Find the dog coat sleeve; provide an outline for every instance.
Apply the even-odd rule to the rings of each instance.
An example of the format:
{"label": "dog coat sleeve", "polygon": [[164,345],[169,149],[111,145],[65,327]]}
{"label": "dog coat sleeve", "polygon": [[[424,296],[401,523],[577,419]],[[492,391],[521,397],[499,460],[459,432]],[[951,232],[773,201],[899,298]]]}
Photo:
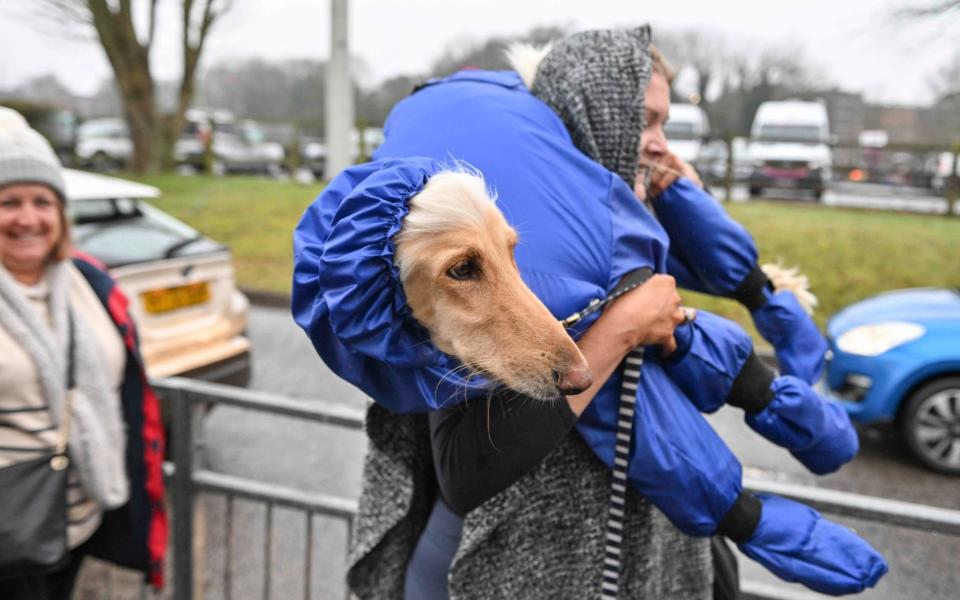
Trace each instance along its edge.
{"label": "dog coat sleeve", "polygon": [[769,281],[757,264],[758,254],[755,242],[745,228],[731,218],[719,203],[688,179],[680,178],[652,201],[658,219],[671,238],[669,268],[684,288],[736,299],[749,309],[759,333],[773,345],[783,373],[796,376],[812,384],[823,374],[827,344],[812,320],[803,310],[791,292],[783,291],[774,293]]}
{"label": "dog coat sleeve", "polygon": [[688,179],[681,177],[652,201],[657,218],[670,237],[671,255],[698,279],[702,288],[714,295],[732,297],[756,267],[758,255],[755,243],[747,230],[729,216],[718,202]]}
{"label": "dog coat sleeve", "polygon": [[738,376],[753,354],[752,340],[736,323],[702,310],[697,312],[696,318],[678,327],[675,333],[678,349],[662,363],[664,370],[701,412],[713,413],[727,402]]}
{"label": "dog coat sleeve", "polygon": [[762,336],[773,345],[781,372],[785,374],[795,376],[812,385],[823,375],[828,344],[814,322],[799,304],[793,293],[788,291],[773,293],[765,292],[767,299],[765,304],[751,313],[755,325]]}
{"label": "dog coat sleeve", "polygon": [[[645,360],[639,381],[627,477],[629,484],[663,511],[675,526],[689,535],[711,536],[740,493],[742,472],[740,463],[693,404],[688,400],[655,360]],[[614,464],[619,395],[600,392],[581,415],[576,428],[597,456],[610,468]],[[605,384],[619,390],[622,375],[615,375]]]}
{"label": "dog coat sleeve", "polygon": [[832,595],[854,594],[874,586],[889,569],[883,556],[850,529],[825,519],[815,510],[803,504],[772,495],[758,495],[761,505],[759,522],[753,534],[746,540],[738,543],[740,550],[785,581],[800,583],[815,591]]}
{"label": "dog coat sleeve", "polygon": [[855,456],[859,448],[858,437],[846,412],[839,405],[823,400],[805,381],[793,376],[777,376],[753,353],[752,340],[736,323],[704,311],[698,311],[696,319],[678,327],[675,335],[679,347],[663,364],[664,370],[700,411],[710,413],[727,404],[744,409],[746,424],[770,441],[790,451],[797,460],[813,473],[823,474],[835,471]]}
{"label": "dog coat sleeve", "polygon": [[859,439],[846,411],[837,404],[823,400],[807,383],[793,376],[782,376],[775,379],[771,385],[772,397],[768,405],[762,411],[745,414],[745,420],[750,427],[774,443],[789,450],[794,457],[813,473],[820,475],[835,471],[854,457],[859,449]]}

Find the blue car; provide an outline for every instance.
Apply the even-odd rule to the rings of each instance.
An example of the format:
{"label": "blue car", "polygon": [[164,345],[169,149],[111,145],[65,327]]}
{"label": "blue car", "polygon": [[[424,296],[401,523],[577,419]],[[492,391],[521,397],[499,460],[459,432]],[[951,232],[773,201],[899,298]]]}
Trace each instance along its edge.
{"label": "blue car", "polygon": [[921,462],[938,471],[960,475],[960,291],[944,289],[912,289],[885,293],[847,307],[829,321],[827,331],[832,355],[828,363],[826,382],[831,396],[845,407],[853,420],[865,424],[892,423],[900,429],[910,449]]}

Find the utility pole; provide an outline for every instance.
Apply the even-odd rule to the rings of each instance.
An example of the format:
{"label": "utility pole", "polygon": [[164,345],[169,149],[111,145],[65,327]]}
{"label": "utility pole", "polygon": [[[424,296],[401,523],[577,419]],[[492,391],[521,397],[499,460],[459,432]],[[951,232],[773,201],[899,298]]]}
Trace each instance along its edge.
{"label": "utility pole", "polygon": [[350,140],[354,122],[354,107],[349,62],[348,29],[348,0],[331,0],[331,49],[327,72],[325,129],[326,151],[325,177],[330,180],[353,162],[350,153],[351,142]]}

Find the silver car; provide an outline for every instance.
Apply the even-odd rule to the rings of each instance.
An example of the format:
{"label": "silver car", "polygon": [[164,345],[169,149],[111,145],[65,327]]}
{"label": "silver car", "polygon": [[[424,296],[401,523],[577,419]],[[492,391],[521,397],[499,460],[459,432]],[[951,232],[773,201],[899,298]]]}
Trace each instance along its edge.
{"label": "silver car", "polygon": [[236,287],[231,251],[227,247],[207,237],[149,204],[146,200],[160,197],[160,191],[154,187],[110,177],[67,169],[65,173],[68,204],[73,224],[73,240],[76,248],[104,262],[131,303],[129,308],[139,330],[141,349],[149,377],[181,375],[246,386],[250,376],[250,343],[245,334],[249,301]]}

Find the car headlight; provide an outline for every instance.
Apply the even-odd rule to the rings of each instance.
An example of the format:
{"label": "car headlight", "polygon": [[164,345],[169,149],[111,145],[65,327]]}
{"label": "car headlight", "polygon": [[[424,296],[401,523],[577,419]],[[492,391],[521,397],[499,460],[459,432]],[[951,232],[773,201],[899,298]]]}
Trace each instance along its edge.
{"label": "car headlight", "polygon": [[839,349],[847,353],[865,356],[877,356],[901,345],[925,335],[925,328],[914,323],[895,321],[881,323],[859,326],[840,335],[837,339],[837,345]]}

